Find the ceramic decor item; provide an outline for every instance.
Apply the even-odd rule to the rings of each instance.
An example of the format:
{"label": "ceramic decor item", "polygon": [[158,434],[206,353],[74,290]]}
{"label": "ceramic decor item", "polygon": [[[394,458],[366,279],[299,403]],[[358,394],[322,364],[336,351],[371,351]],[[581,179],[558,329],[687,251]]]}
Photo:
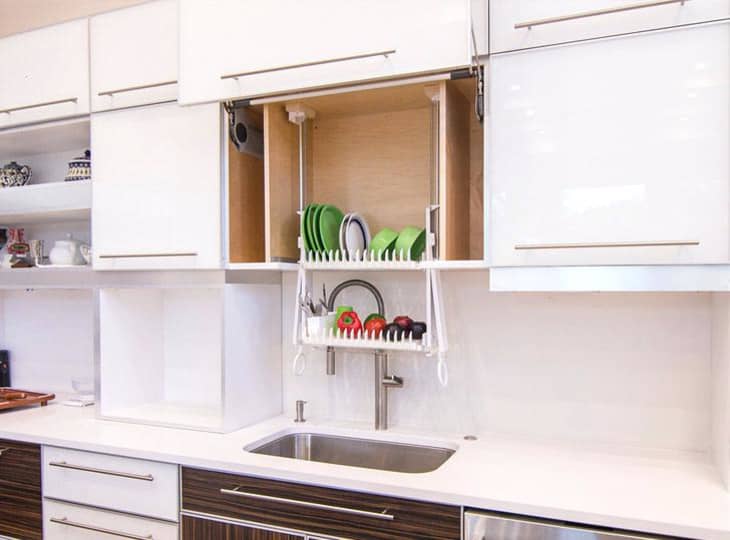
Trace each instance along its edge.
{"label": "ceramic decor item", "polygon": [[24,186],[30,182],[32,175],[32,170],[30,166],[26,165],[21,165],[14,161],[12,161],[4,166],[0,171],[0,187],[13,187]]}
{"label": "ceramic decor item", "polygon": [[68,167],[68,171],[65,178],[65,181],[72,181],[91,180],[91,169],[90,150],[86,150],[83,156],[76,157],[69,162]]}
{"label": "ceramic decor item", "polygon": [[49,254],[50,263],[55,266],[77,266],[86,264],[86,260],[83,253],[89,248],[69,235],[66,240],[60,240],[56,241]]}

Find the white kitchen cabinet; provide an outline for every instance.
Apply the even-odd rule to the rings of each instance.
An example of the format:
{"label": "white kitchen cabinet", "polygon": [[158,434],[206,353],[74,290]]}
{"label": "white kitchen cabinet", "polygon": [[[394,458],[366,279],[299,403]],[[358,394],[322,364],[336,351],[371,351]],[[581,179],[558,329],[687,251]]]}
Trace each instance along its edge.
{"label": "white kitchen cabinet", "polygon": [[496,56],[491,59],[488,165],[486,176],[491,182],[489,240],[494,266],[550,265],[728,263],[728,186],[730,31],[729,21]]}
{"label": "white kitchen cabinet", "polygon": [[264,2],[257,0],[219,0],[208,2],[180,0],[180,102],[185,104],[252,96],[366,80],[397,77],[409,74],[442,71],[468,66],[471,61],[470,21],[472,8],[469,0],[352,0],[345,2],[337,0],[275,0]]}
{"label": "white kitchen cabinet", "polygon": [[91,105],[93,111],[106,110],[176,100],[177,92],[178,17],[176,0],[159,0],[95,16],[90,19],[91,81]]}
{"label": "white kitchen cabinet", "polygon": [[683,25],[720,19],[730,17],[730,2],[726,0],[552,0],[491,0],[489,5],[490,27],[490,52],[495,53],[600,37]]}
{"label": "white kitchen cabinet", "polygon": [[176,465],[62,448],[44,446],[43,451],[43,495],[50,498],[173,521],[177,521],[178,505],[178,469]]}
{"label": "white kitchen cabinet", "polygon": [[89,61],[88,19],[82,19],[19,34],[0,39],[0,70],[2,77],[0,88],[0,128],[16,125],[87,114],[89,110]]}
{"label": "white kitchen cabinet", "polygon": [[220,183],[220,110],[217,104],[181,108],[175,104],[164,104],[92,114],[93,195],[92,220],[93,264],[95,269],[107,270],[142,269],[182,269],[217,268],[221,266]]}
{"label": "white kitchen cabinet", "polygon": [[46,499],[43,503],[43,527],[45,540],[97,540],[101,538],[121,538],[165,540],[177,540],[179,536],[177,523],[144,518],[127,514],[107,511],[89,507]]}

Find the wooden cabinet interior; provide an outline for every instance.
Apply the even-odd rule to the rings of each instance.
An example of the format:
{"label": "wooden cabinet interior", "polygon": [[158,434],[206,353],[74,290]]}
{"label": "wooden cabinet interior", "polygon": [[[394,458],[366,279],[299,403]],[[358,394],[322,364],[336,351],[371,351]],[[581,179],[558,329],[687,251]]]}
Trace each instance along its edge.
{"label": "wooden cabinet interior", "polygon": [[[440,203],[438,235],[440,259],[483,259],[483,130],[474,113],[475,79],[461,79],[338,93],[263,104],[265,151],[265,248],[267,261],[298,260],[297,239],[299,228],[299,127],[288,120],[286,107],[297,103],[312,110],[316,116],[305,124],[305,202],[333,203],[345,212],[358,212],[364,216],[373,235],[385,226],[399,231],[407,225],[425,226],[425,208],[432,203]],[[432,184],[436,169],[439,177],[438,201],[433,201]],[[440,106],[434,109],[432,98],[438,99]]]}
{"label": "wooden cabinet interior", "polygon": [[[264,181],[264,161],[260,158],[247,153],[239,152],[226,136],[228,148],[228,204],[229,226],[229,261],[233,263],[260,262],[265,260]],[[261,111],[248,107],[245,111],[248,120],[257,127],[263,128],[263,119]]]}

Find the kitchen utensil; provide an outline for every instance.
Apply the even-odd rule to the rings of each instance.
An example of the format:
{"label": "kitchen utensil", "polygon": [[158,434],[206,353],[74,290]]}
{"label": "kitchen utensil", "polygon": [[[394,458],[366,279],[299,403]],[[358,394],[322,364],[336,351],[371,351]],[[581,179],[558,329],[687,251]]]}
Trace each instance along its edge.
{"label": "kitchen utensil", "polygon": [[76,157],[68,163],[68,170],[64,181],[72,181],[91,180],[91,167],[90,150],[86,150],[83,156]]}
{"label": "kitchen utensil", "polygon": [[31,240],[29,243],[30,247],[30,251],[31,261],[34,266],[41,266],[43,262],[44,252],[44,240]]}
{"label": "kitchen utensil", "polygon": [[29,183],[32,177],[32,170],[30,166],[26,165],[19,165],[16,161],[12,161],[0,169],[0,187],[16,187],[25,185]]}
{"label": "kitchen utensil", "polygon": [[398,233],[387,227],[377,233],[372,239],[370,243],[370,251],[377,257],[383,257],[394,249],[398,237]]}
{"label": "kitchen utensil", "polygon": [[332,205],[322,205],[321,209],[318,214],[317,222],[322,248],[325,252],[337,250],[340,248],[338,237],[338,233],[344,216],[340,209]]}
{"label": "kitchen utensil", "polygon": [[400,258],[401,254],[405,258],[410,257],[411,260],[419,260],[425,249],[425,229],[411,226],[408,226],[403,228],[399,234],[395,244],[395,252]]}
{"label": "kitchen utensil", "polygon": [[52,265],[63,265],[76,266],[85,264],[85,260],[82,254],[81,249],[82,244],[76,240],[69,234],[66,240],[60,240],[56,241],[49,254],[49,260]]}

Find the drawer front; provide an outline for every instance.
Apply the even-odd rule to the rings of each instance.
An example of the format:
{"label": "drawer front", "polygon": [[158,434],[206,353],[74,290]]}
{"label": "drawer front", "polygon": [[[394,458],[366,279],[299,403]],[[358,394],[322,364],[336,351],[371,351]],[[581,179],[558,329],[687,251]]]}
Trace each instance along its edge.
{"label": "drawer front", "polygon": [[727,158],[730,135],[730,22],[721,22],[497,56],[491,59],[490,130],[487,175],[491,180],[491,239],[492,261],[495,266],[600,265],[613,264],[725,264],[728,260],[728,211],[730,167]]}
{"label": "drawer front", "polygon": [[[188,516],[182,516],[181,523],[181,536],[182,540],[207,540],[214,539],[237,540],[304,540],[304,536],[269,530],[256,528],[206,519]],[[311,536],[307,539],[315,540]]]}
{"label": "drawer front", "polygon": [[470,45],[471,4],[468,0],[363,0],[309,0],[305,3],[298,0],[220,0],[216,2],[200,2],[196,0],[180,0],[180,102],[186,104],[240,97],[249,97],[375,79],[401,77],[408,74],[442,71],[468,66],[471,60]]}
{"label": "drawer front", "polygon": [[41,451],[38,445],[29,444],[0,440],[0,537],[5,536],[30,540],[40,539],[42,535],[41,494]]}
{"label": "drawer front", "polygon": [[89,108],[88,19],[81,19],[0,39],[0,70],[3,74],[3,81],[0,85],[0,128],[29,123],[88,114]]}
{"label": "drawer front", "polygon": [[182,468],[182,510],[221,516],[329,536],[359,539],[374,539],[391,540],[403,538],[436,539],[460,539],[460,507],[420,502],[402,499],[236,475]]}
{"label": "drawer front", "polygon": [[490,52],[495,53],[573,41],[721,19],[730,16],[730,3],[726,0],[643,0],[552,0],[548,2],[541,0],[490,0]]}
{"label": "drawer front", "polygon": [[178,520],[178,469],[176,465],[52,447],[43,447],[43,496],[56,499],[173,521]]}
{"label": "drawer front", "polygon": [[177,0],[159,0],[95,16],[90,19],[91,77],[91,101],[92,111],[98,111],[177,100]]}
{"label": "drawer front", "polygon": [[97,540],[105,538],[126,538],[134,540],[178,540],[178,528],[177,524],[82,506],[45,499],[43,503],[44,540]]}

